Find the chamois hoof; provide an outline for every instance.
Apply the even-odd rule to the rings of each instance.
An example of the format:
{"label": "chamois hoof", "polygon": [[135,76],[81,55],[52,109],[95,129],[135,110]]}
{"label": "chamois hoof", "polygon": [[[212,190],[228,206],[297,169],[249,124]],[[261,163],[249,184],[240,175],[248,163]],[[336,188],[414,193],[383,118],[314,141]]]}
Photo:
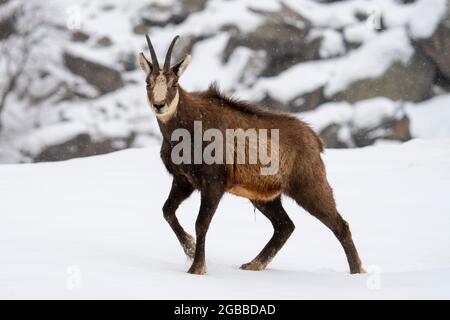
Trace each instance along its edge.
{"label": "chamois hoof", "polygon": [[251,262],[249,263],[248,263],[241,265],[240,269],[244,270],[253,271],[261,271],[265,269],[266,267],[265,265],[261,263]]}
{"label": "chamois hoof", "polygon": [[360,269],[352,270],[351,269],[350,274],[365,274],[366,272],[366,270],[362,267],[358,268]]}
{"label": "chamois hoof", "polygon": [[191,274],[198,275],[202,275],[206,274],[206,268],[205,264],[199,266],[197,265],[192,265],[188,271],[187,272]]}

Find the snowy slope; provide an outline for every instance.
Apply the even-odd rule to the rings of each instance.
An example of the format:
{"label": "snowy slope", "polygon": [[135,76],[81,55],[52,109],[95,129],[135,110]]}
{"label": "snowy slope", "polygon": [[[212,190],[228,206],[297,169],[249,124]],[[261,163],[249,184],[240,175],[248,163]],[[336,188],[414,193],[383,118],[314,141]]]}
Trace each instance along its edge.
{"label": "snowy slope", "polygon": [[[270,224],[244,199],[227,196],[221,204],[211,226],[207,243],[208,275],[195,276],[185,273],[189,264],[169,227],[162,217],[161,207],[170,188],[170,178],[161,165],[158,147],[126,150],[108,155],[56,163],[0,166],[0,298],[239,298],[273,299],[284,298],[450,298],[450,204],[447,200],[450,187],[450,141],[432,142],[416,140],[402,145],[385,145],[353,150],[327,150],[324,156],[340,210],[350,225],[365,266],[371,273],[353,276],[349,275],[345,257],[337,241],[327,229],[288,199],[283,203],[298,228],[290,240],[266,271],[257,273],[239,270],[238,266],[254,257],[272,234]],[[199,200],[198,193],[181,206],[179,214],[182,224],[192,231]]]}

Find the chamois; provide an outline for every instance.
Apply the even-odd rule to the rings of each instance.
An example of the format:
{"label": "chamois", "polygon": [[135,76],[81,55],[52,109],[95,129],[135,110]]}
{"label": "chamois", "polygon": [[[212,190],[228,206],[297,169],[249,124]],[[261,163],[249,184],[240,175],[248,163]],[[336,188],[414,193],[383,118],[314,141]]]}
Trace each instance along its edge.
{"label": "chamois", "polygon": [[[148,35],[145,35],[151,56],[151,63],[140,51],[138,58],[140,66],[146,75],[146,90],[148,102],[156,117],[162,135],[161,158],[166,168],[173,177],[170,193],[162,208],[164,217],[172,228],[187,256],[193,260],[188,272],[194,274],[202,274],[206,273],[205,256],[205,239],[210,223],[222,197],[226,192],[249,199],[256,208],[271,221],[274,229],[274,234],[262,251],[250,262],[242,265],[240,269],[257,271],[265,269],[293,232],[295,227],[282,205],[281,198],[283,194],[295,200],[298,204],[328,227],[340,242],[345,252],[351,274],[364,272],[347,223],[337,211],[332,189],[327,181],[325,168],[321,156],[324,146],[318,135],[305,123],[290,114],[267,110],[257,105],[229,97],[220,92],[215,85],[211,85],[208,90],[200,92],[187,92],[177,83],[189,64],[190,56],[188,53],[178,62],[171,66],[171,56],[173,47],[179,36],[175,36],[168,49],[163,67],[160,67],[155,51]],[[177,129],[181,128],[193,135],[195,121],[201,121],[203,130],[216,129],[225,134],[226,129],[279,129],[278,153],[279,159],[279,169],[274,175],[264,175],[260,173],[261,164],[233,163],[192,164],[188,163],[175,164],[171,158],[172,151],[176,144],[172,139],[172,133]],[[196,239],[186,233],[176,217],[176,211],[180,204],[190,196],[195,189],[201,192],[201,203],[195,225]],[[274,148],[273,143],[269,148]]]}

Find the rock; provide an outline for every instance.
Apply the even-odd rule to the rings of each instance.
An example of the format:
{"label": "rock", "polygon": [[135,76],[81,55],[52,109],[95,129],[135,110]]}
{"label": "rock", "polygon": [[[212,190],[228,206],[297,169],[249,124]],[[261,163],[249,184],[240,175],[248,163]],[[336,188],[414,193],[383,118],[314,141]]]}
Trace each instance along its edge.
{"label": "rock", "polygon": [[15,16],[14,14],[9,16],[0,17],[0,41],[6,39],[10,36],[15,33],[16,29],[15,24]]}
{"label": "rock", "polygon": [[270,96],[267,92],[259,102],[259,103],[268,108],[280,111],[287,112],[297,113],[302,112],[313,110],[324,102],[323,95],[323,90],[324,89],[320,88],[312,92],[302,95],[294,99],[287,104],[280,101]]}
{"label": "rock", "polygon": [[266,94],[259,102],[262,106],[267,107],[265,108],[281,111],[288,111],[290,107],[277,100],[272,98],[270,95]]}
{"label": "rock", "polygon": [[363,147],[371,145],[378,140],[382,139],[387,140],[394,140],[403,142],[407,141],[411,139],[410,129],[410,123],[409,119],[406,115],[399,119],[385,119],[379,126],[356,131],[357,132],[353,132],[353,139],[357,147]]}
{"label": "rock", "polygon": [[393,118],[388,118],[378,125],[374,127],[357,129],[350,124],[341,124],[333,123],[327,126],[323,129],[319,133],[327,148],[344,148],[363,147],[371,145],[378,140],[391,140],[404,142],[411,139],[410,126],[409,118],[406,115],[399,119]]}
{"label": "rock", "polygon": [[387,124],[389,125],[388,126],[389,132],[385,135],[385,139],[397,140],[400,141],[404,142],[409,140],[412,138],[410,128],[410,119],[405,115],[400,119]]}
{"label": "rock", "polygon": [[238,81],[246,86],[251,87],[258,79],[265,67],[267,63],[266,51],[260,50],[258,51],[251,51],[250,56],[245,65],[240,76]]}
{"label": "rock", "polygon": [[100,93],[103,94],[114,91],[120,88],[124,85],[121,75],[117,70],[111,68],[85,59],[80,57],[77,57],[67,52],[65,52],[63,56],[65,66],[73,73],[85,79],[90,84],[99,90]]}
{"label": "rock", "polygon": [[102,37],[96,41],[97,48],[98,47],[109,47],[113,44],[110,38],[106,36],[104,36]]}
{"label": "rock", "polygon": [[346,101],[353,103],[371,98],[383,96],[395,101],[408,101],[417,102],[422,101],[430,96],[432,87],[436,76],[436,69],[432,62],[425,56],[417,51],[406,66],[400,62],[394,63],[384,74],[377,78],[361,80],[355,82],[331,99],[339,101]]}
{"label": "rock", "polygon": [[293,99],[289,103],[284,103],[272,97],[270,94],[266,93],[263,98],[259,100],[259,103],[267,107],[267,108],[287,112],[298,113],[312,110],[316,108],[325,102],[323,92],[323,88],[316,89],[312,92],[301,95]]}
{"label": "rock", "polygon": [[125,71],[132,71],[137,69],[136,56],[134,53],[135,52],[130,52],[126,53],[121,53],[119,56],[119,61],[118,61],[122,66]]}
{"label": "rock", "polygon": [[325,128],[320,132],[320,136],[322,140],[327,148],[335,148],[337,149],[353,147],[353,144],[348,141],[349,140],[345,141],[343,140],[340,133],[341,131],[348,129],[337,124],[331,124]]}
{"label": "rock", "polygon": [[93,141],[91,137],[87,134],[80,134],[70,140],[60,144],[47,147],[32,159],[36,162],[59,161],[80,157],[84,157],[109,153],[125,148],[130,147],[133,138],[117,140],[108,139],[101,141]]}
{"label": "rock", "polygon": [[185,0],[172,4],[163,4],[155,2],[144,7],[141,11],[141,15],[140,20],[133,30],[136,34],[144,34],[149,27],[163,27],[169,24],[181,24],[191,13],[203,10],[208,0]]}
{"label": "rock", "polygon": [[311,92],[301,95],[290,101],[289,103],[288,111],[296,113],[299,112],[309,111],[314,109],[320,105],[325,102],[323,91],[323,88],[319,88]]}
{"label": "rock", "polygon": [[260,76],[274,76],[286,70],[293,65],[302,62],[319,58],[319,54],[321,39],[320,37],[309,41],[308,36],[310,29],[310,24],[307,20],[285,5],[277,12],[269,12],[259,11],[257,12],[267,17],[267,21],[250,33],[244,34],[237,32],[233,33],[226,47],[224,55],[226,61],[235,49],[240,46],[244,46],[254,50],[264,50],[266,53],[266,66]]}
{"label": "rock", "polygon": [[195,44],[206,39],[211,38],[211,36],[203,35],[198,35],[198,36],[190,34],[187,34],[179,39],[176,46],[174,46],[172,56],[172,61],[178,61],[187,53],[191,53],[193,52],[193,48]]}
{"label": "rock", "polygon": [[314,110],[320,105],[326,102],[326,100],[324,96],[323,87],[304,94],[298,96],[286,103],[284,103],[273,97],[267,91],[263,96],[258,102],[261,103],[269,108],[282,111],[296,113]]}
{"label": "rock", "polygon": [[74,42],[86,42],[90,37],[87,33],[80,31],[73,31],[71,35],[71,40]]}
{"label": "rock", "polygon": [[110,11],[114,9],[116,7],[112,4],[105,4],[101,6],[101,10],[106,11]]}
{"label": "rock", "polygon": [[448,81],[450,81],[450,1],[448,1],[447,8],[448,12],[446,17],[440,24],[433,35],[428,39],[419,41],[419,46],[423,51],[435,64]]}
{"label": "rock", "polygon": [[[381,139],[386,140],[406,141],[411,139],[409,120],[405,112],[403,103],[395,102],[385,98],[375,98],[352,105],[345,102],[341,103],[336,103],[324,104],[319,111],[322,120],[315,124],[322,138],[328,147],[333,148],[364,147],[372,144]],[[314,117],[309,119],[314,123]],[[322,122],[327,119],[327,123]],[[319,119],[316,114],[316,119]]]}
{"label": "rock", "polygon": [[284,24],[279,24],[268,22],[258,27],[256,30],[245,35],[237,34],[231,37],[225,50],[225,58],[229,57],[236,47],[243,46],[256,50],[265,50],[267,59],[266,66],[262,72],[261,76],[275,76],[286,70],[293,65],[302,62],[315,59],[319,57],[320,39],[315,39],[310,42],[305,39],[306,35],[304,31],[292,26]]}
{"label": "rock", "polygon": [[139,23],[133,27],[133,33],[139,35],[144,35],[148,33],[148,27],[142,22],[140,23]]}

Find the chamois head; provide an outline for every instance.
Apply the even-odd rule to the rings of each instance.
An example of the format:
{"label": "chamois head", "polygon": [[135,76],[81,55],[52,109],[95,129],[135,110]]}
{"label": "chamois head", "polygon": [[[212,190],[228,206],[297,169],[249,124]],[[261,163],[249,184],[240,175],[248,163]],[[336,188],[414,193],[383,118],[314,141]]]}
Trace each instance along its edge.
{"label": "chamois head", "polygon": [[176,36],[171,43],[166,56],[162,70],[158,62],[156,54],[148,35],[145,35],[150,52],[152,63],[147,59],[142,52],[139,53],[138,58],[141,69],[146,73],[146,86],[148,101],[152,109],[160,120],[164,122],[171,118],[176,112],[179,99],[178,84],[178,80],[187,67],[191,56],[187,54],[178,62],[171,66],[170,63],[173,46],[180,36]]}

